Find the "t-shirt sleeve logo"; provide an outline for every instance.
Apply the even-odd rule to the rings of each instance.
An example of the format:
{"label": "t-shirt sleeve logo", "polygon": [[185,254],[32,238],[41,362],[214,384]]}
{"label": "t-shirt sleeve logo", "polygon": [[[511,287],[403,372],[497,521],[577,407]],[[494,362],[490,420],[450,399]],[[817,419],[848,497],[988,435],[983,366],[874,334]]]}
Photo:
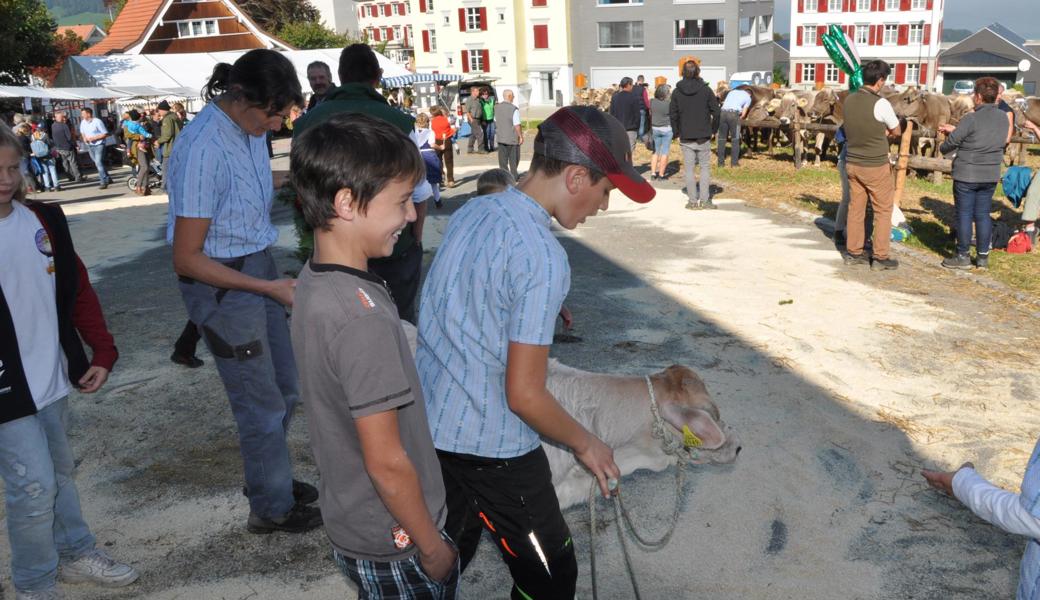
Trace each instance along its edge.
{"label": "t-shirt sleeve logo", "polygon": [[376,306],[374,302],[368,293],[361,288],[358,288],[356,294],[362,306],[368,309],[372,309]]}

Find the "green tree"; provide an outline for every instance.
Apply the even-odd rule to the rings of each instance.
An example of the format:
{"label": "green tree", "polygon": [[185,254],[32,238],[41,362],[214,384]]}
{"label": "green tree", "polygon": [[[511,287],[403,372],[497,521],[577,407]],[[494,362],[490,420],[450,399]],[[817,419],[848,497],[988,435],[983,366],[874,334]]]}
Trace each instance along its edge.
{"label": "green tree", "polygon": [[343,48],[357,41],[346,35],[338,34],[320,22],[314,21],[307,22],[296,22],[287,24],[277,31],[278,38],[299,49]]}
{"label": "green tree", "polygon": [[41,0],[0,0],[0,47],[0,84],[27,84],[31,68],[53,65],[58,53],[54,43],[54,34],[58,26]]}
{"label": "green tree", "polygon": [[67,29],[62,36],[54,35],[53,43],[56,50],[57,55],[53,63],[47,66],[39,66],[31,69],[32,74],[37,77],[44,80],[49,84],[52,84],[61,70],[68,57],[76,55],[83,51],[86,47],[85,43],[78,35]]}
{"label": "green tree", "polygon": [[270,32],[278,32],[284,28],[295,23],[320,23],[320,12],[306,0],[240,0],[236,3],[262,28]]}
{"label": "green tree", "polygon": [[773,67],[772,76],[773,82],[778,84],[782,86],[788,86],[787,73],[780,65],[776,65]]}

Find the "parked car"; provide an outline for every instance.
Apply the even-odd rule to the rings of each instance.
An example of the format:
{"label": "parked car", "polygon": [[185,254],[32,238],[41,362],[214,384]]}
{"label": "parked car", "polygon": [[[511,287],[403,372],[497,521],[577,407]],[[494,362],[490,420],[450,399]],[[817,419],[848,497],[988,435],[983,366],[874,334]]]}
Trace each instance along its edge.
{"label": "parked car", "polygon": [[470,89],[474,87],[485,87],[489,88],[491,97],[498,101],[497,91],[492,83],[499,78],[487,77],[476,77],[460,81],[450,82],[441,89],[439,100],[441,104],[457,114],[461,116],[465,101],[471,95]]}
{"label": "parked car", "polygon": [[952,90],[952,94],[963,95],[969,95],[974,93],[974,81],[970,80],[959,80],[954,83]]}

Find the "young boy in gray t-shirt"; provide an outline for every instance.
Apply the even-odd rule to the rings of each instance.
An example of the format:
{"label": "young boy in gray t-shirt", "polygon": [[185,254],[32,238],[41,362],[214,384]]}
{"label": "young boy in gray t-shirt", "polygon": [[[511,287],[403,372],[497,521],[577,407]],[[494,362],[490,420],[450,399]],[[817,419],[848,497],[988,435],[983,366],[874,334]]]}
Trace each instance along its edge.
{"label": "young boy in gray t-shirt", "polygon": [[337,564],[360,589],[360,598],[389,597],[456,598],[460,563],[453,542],[441,531],[446,517],[444,487],[427,420],[423,394],[407,339],[385,282],[368,272],[368,260],[389,255],[401,231],[416,218],[411,192],[426,172],[415,145],[394,126],[377,119],[354,114],[334,117],[295,140],[291,155],[291,172],[306,221],[314,229],[315,251],[299,275],[295,293],[292,334],[312,446],[320,474],[321,511]]}

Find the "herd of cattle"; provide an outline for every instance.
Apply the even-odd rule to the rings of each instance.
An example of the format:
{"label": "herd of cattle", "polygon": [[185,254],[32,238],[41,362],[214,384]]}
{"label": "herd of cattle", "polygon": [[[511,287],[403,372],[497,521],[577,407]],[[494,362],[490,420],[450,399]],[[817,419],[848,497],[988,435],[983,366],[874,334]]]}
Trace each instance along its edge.
{"label": "herd of cattle", "polygon": [[[760,141],[764,141],[768,153],[775,143],[793,143],[795,134],[803,136],[803,148],[815,152],[814,162],[817,166],[825,158],[834,134],[798,129],[803,125],[811,123],[840,126],[843,122],[843,103],[849,92],[845,90],[822,89],[818,91],[785,89],[764,86],[742,85],[737,88],[748,92],[752,99],[744,130],[745,142],[752,151],[756,150]],[[885,86],[880,94],[889,100],[898,116],[914,123],[918,127],[934,132],[943,124],[957,124],[962,117],[974,108],[971,95],[945,95],[921,90],[915,87],[900,90],[892,86]],[[1026,119],[1040,126],[1040,97],[1024,97],[1016,90],[1007,90],[1003,98],[1014,110],[1017,135]],[[615,88],[595,89],[585,88],[577,91],[574,104],[599,106],[602,110],[608,110]],[[917,151],[938,156],[938,145],[935,140],[921,137]],[[1013,143],[1008,151],[1008,163],[1013,165],[1020,153]],[[715,90],[722,101],[729,92],[728,86],[722,84]]]}

